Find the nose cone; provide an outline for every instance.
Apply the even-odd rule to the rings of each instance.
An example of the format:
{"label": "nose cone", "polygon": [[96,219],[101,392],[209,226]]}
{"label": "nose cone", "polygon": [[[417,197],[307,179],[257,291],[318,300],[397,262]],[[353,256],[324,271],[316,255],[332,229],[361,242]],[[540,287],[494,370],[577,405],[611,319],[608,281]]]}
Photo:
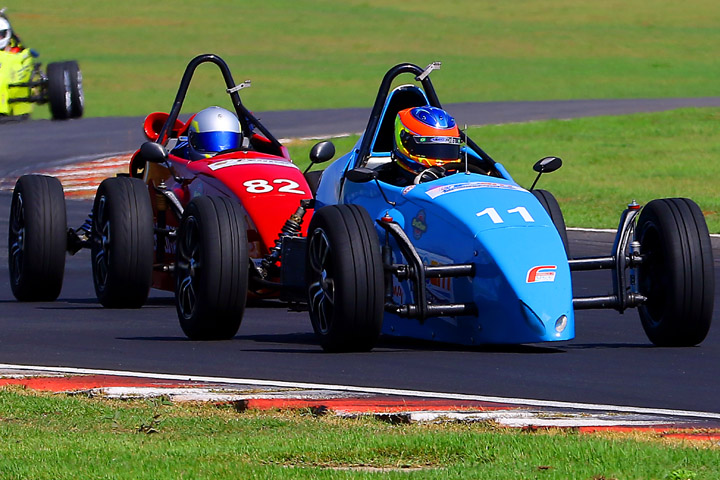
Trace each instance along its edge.
{"label": "nose cone", "polygon": [[556,230],[549,226],[494,229],[478,233],[477,246],[479,250],[476,283],[474,290],[483,332],[490,342],[507,343],[529,343],[568,340],[574,337],[574,316],[572,302],[572,290],[570,272],[564,248]]}

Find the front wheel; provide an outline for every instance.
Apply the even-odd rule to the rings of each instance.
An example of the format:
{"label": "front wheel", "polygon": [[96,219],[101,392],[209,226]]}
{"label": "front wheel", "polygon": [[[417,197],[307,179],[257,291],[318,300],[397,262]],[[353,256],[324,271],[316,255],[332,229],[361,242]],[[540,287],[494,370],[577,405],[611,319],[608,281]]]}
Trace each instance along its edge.
{"label": "front wheel", "polygon": [[640,293],[647,297],[647,301],[638,308],[643,327],[649,339],[658,346],[692,346],[701,343],[709,331],[714,307],[714,272],[711,243],[703,214],[697,204],[690,199],[680,198],[651,200],[643,209],[636,225],[636,237],[639,242],[643,260],[638,270],[638,285]]}
{"label": "front wheel", "polygon": [[128,177],[113,177],[105,179],[100,185],[94,199],[91,235],[91,253],[93,281],[97,297],[102,305],[109,308],[140,308],[148,297],[152,276],[154,235],[153,228],[153,214],[147,187],[142,180]]}
{"label": "front wheel", "polygon": [[219,340],[232,338],[238,331],[244,312],[247,297],[249,260],[247,246],[247,229],[243,212],[238,203],[224,197],[202,196],[193,199],[184,212],[178,232],[175,273],[176,277],[175,299],[177,312],[182,330],[191,340]]}
{"label": "front wheel", "polygon": [[13,192],[9,222],[8,253],[10,281],[13,294],[19,301],[53,301],[59,296],[63,281],[67,240],[66,210],[62,185],[57,178],[39,175],[25,175],[18,178]]}
{"label": "front wheel", "polygon": [[373,348],[381,331],[384,303],[384,280],[378,236],[370,217],[365,209],[356,205],[333,205],[318,210],[314,215],[309,226],[306,270],[308,285],[308,300],[312,326],[325,351],[367,351]]}

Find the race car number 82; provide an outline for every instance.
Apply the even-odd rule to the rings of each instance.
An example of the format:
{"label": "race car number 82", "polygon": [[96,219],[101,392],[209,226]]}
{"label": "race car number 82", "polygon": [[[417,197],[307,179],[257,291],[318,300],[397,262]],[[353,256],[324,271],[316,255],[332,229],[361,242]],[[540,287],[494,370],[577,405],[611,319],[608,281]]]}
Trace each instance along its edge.
{"label": "race car number 82", "polygon": [[[246,192],[256,194],[272,192],[276,188],[264,179],[247,180],[243,184],[246,188]],[[306,193],[297,187],[301,186],[297,182],[287,179],[274,179],[271,184],[282,185],[278,189],[279,192],[285,193],[300,194],[302,195]]]}

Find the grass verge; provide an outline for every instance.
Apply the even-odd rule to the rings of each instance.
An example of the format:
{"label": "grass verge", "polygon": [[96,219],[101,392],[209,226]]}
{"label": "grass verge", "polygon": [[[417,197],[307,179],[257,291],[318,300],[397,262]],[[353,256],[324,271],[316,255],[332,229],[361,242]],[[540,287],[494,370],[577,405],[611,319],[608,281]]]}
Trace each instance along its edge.
{"label": "grass verge", "polygon": [[558,479],[715,479],[720,477],[720,457],[716,446],[680,443],[649,434],[600,436],[580,434],[572,431],[522,431],[499,428],[487,423],[390,425],[370,418],[354,419],[312,415],[309,411],[237,411],[232,405],[176,404],[160,401],[115,401],[39,393],[6,387],[0,391],[0,474],[5,479],[48,479],[101,478],[105,479],[254,478],[411,478]]}
{"label": "grass verge", "polygon": [[[407,61],[423,66],[433,61],[443,61],[443,69],[432,76],[443,103],[497,100],[536,100],[549,99],[691,97],[716,96],[720,65],[711,46],[720,44],[720,3],[715,0],[690,0],[681,3],[662,0],[619,1],[559,0],[496,2],[457,0],[447,3],[388,0],[268,0],[252,3],[217,0],[168,2],[80,0],[69,3],[52,0],[35,0],[11,4],[8,11],[15,30],[29,46],[40,52],[43,63],[77,58],[84,74],[88,116],[128,116],[169,109],[183,71],[191,57],[201,53],[217,53],[229,63],[237,82],[250,78],[254,86],[242,95],[255,111],[369,106],[383,74],[393,65]],[[216,71],[197,78],[200,89],[188,98],[187,111],[196,111],[227,97]],[[38,108],[35,117],[47,115],[46,108]]]}

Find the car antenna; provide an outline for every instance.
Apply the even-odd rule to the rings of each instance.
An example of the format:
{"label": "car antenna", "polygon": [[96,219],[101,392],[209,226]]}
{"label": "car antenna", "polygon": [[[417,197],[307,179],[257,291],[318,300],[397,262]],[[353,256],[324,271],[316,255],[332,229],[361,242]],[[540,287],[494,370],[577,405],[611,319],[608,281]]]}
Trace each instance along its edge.
{"label": "car antenna", "polygon": [[440,69],[442,64],[442,62],[436,61],[431,63],[426,67],[422,73],[415,77],[416,82],[417,81],[423,81],[433,70]]}
{"label": "car antenna", "polygon": [[[468,167],[468,153],[467,148],[468,150],[467,143],[464,151],[465,163],[465,174],[467,175],[470,173]],[[463,132],[465,137],[466,139],[467,137],[467,124],[465,124]]]}

